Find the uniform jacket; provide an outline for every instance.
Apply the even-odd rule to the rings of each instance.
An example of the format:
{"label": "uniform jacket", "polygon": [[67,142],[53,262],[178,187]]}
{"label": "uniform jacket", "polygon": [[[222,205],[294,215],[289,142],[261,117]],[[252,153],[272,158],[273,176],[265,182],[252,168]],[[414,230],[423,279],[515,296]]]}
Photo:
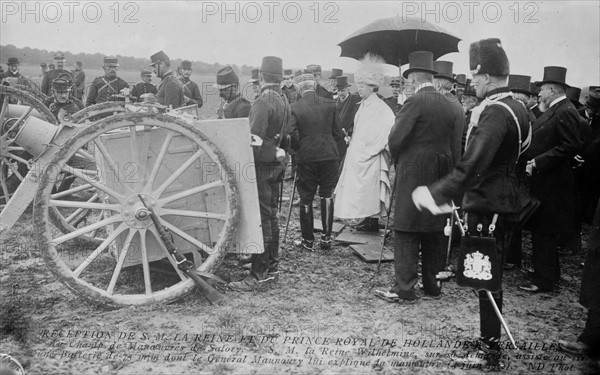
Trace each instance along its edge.
{"label": "uniform jacket", "polygon": [[184,91],[180,81],[176,77],[172,71],[169,71],[162,76],[160,84],[158,88],[158,92],[156,97],[159,104],[167,106],[172,106],[173,110],[184,105],[185,101],[184,96]]}
{"label": "uniform jacket", "polygon": [[292,124],[291,129],[292,143],[292,147],[296,152],[297,163],[301,164],[325,161],[337,161],[339,158],[339,145],[344,142],[344,137],[339,124],[336,113],[336,101],[323,98],[316,95],[315,91],[305,91],[300,99],[292,105]]}
{"label": "uniform jacket", "polygon": [[394,229],[399,231],[414,232],[439,232],[444,228],[445,217],[431,215],[429,212],[419,212],[412,201],[412,191],[418,186],[432,183],[448,173],[460,157],[460,148],[462,132],[464,125],[464,118],[458,123],[456,117],[455,108],[451,102],[441,94],[432,86],[426,86],[407,99],[397,116],[389,137],[389,145],[391,154],[396,166],[396,173],[394,219]]}
{"label": "uniform jacket", "polygon": [[299,93],[295,85],[285,86],[285,84],[282,88],[282,92],[286,97],[289,103],[292,104],[296,102],[300,97]]}
{"label": "uniform jacket", "polygon": [[200,109],[203,105],[203,100],[201,96],[199,87],[196,83],[186,78],[182,77],[181,76],[180,81],[182,85],[186,102],[185,105],[191,105],[196,104]]}
{"label": "uniform jacket", "polygon": [[540,199],[541,205],[532,217],[530,222],[532,231],[548,233],[562,233],[570,231],[574,220],[574,177],[571,162],[574,156],[579,153],[581,146],[579,116],[574,106],[568,99],[564,99],[553,105],[536,120],[532,127],[532,138],[531,145],[524,156],[529,160],[535,158],[536,166],[530,179],[531,193]]}
{"label": "uniform jacket", "polygon": [[261,95],[254,102],[250,110],[249,119],[251,133],[260,137],[263,141],[263,145],[258,147],[253,147],[255,162],[265,164],[282,164],[276,158],[276,148],[279,144],[278,137],[283,132],[285,136],[289,133],[291,122],[291,109],[289,104],[281,92],[279,85],[276,84],[272,85],[265,85],[261,90]]}
{"label": "uniform jacket", "polygon": [[249,117],[251,105],[249,101],[242,97],[240,93],[238,93],[233,100],[226,102],[225,101],[221,103],[221,106],[218,111],[218,118],[240,118]]}
{"label": "uniform jacket", "polygon": [[336,189],[336,196],[334,204],[334,211],[336,216],[342,218],[362,218],[385,213],[386,206],[389,202],[389,168],[386,148],[390,131],[394,123],[394,113],[377,95],[373,94],[361,102],[355,117],[353,134],[347,151],[342,170]]}
{"label": "uniform jacket", "polygon": [[51,89],[52,87],[52,82],[60,75],[67,74],[71,76],[71,80],[74,81],[73,76],[69,71],[62,69],[55,69],[45,73],[42,82],[41,89],[42,93],[50,97],[52,93]]}
{"label": "uniform jacket", "polygon": [[151,83],[140,82],[133,86],[130,94],[133,100],[138,102],[142,102],[145,100],[144,99],[140,97],[144,94],[149,93],[156,95],[158,91],[158,90],[155,85]]}
{"label": "uniform jacket", "polygon": [[79,100],[75,98],[71,97],[68,101],[64,103],[60,103],[56,102],[53,96],[44,101],[44,105],[48,108],[57,120],[61,120],[57,116],[62,108],[66,113],[66,114],[71,115],[75,113],[84,108],[83,103]]}
{"label": "uniform jacket", "polygon": [[87,98],[86,99],[86,106],[112,101],[123,101],[124,99],[117,96],[122,95],[120,91],[125,88],[129,87],[128,83],[119,77],[110,78],[105,76],[95,78],[90,86]]}
{"label": "uniform jacket", "polygon": [[354,118],[358,110],[361,99],[359,95],[350,93],[343,101],[339,97],[336,102],[336,111],[341,128],[345,130],[348,134],[352,134],[354,123]]}
{"label": "uniform jacket", "polygon": [[80,70],[72,72],[72,74],[74,78],[74,89],[78,92],[84,93],[85,89],[85,73],[83,70]]}
{"label": "uniform jacket", "polygon": [[[502,214],[514,214],[520,211],[519,200],[519,184],[516,171],[516,163],[519,157],[519,131],[511,113],[501,105],[495,104],[488,104],[482,111],[476,127],[471,133],[466,150],[460,161],[449,174],[440,180],[429,185],[429,189],[437,204],[446,203],[464,193],[461,208],[468,212],[487,214],[493,213]],[[501,98],[496,95],[509,93],[509,88],[499,88],[488,93],[483,103],[501,101],[510,107],[518,120],[522,141],[527,138],[530,126],[529,118],[526,108],[510,96]],[[473,110],[472,117],[477,109]]]}

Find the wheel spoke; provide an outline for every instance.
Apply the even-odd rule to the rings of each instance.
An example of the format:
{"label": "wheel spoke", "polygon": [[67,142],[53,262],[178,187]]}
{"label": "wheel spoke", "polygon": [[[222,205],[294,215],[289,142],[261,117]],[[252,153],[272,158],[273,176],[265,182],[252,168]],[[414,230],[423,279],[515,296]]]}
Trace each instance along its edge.
{"label": "wheel spoke", "polygon": [[161,240],[159,235],[156,231],[154,227],[153,229],[150,229],[151,233],[153,234],[156,239],[158,243],[160,248],[165,252],[167,258],[179,276],[181,280],[185,280],[186,278],[179,268],[175,260],[171,254],[170,254],[162,240]]}
{"label": "wheel spoke", "polygon": [[113,160],[105,146],[99,139],[94,139],[94,143],[102,155],[105,160],[105,162],[108,166],[109,169],[113,172],[117,182],[126,189],[130,194],[134,194],[130,187],[125,183],[120,183],[122,182],[119,176],[120,172],[118,164]]}
{"label": "wheel spoke", "polygon": [[82,149],[78,149],[80,150],[77,150],[74,156],[78,156],[86,160],[90,161],[94,161],[94,157]]}
{"label": "wheel spoke", "polygon": [[159,197],[166,188],[170,185],[186,171],[204,152],[204,151],[200,149],[196,152],[184,163],[174,172],[169,176],[157,190],[153,192],[154,196]]}
{"label": "wheel spoke", "polygon": [[126,223],[122,223],[90,254],[73,272],[76,277],[80,277],[81,273],[111,244],[119,235],[129,228]]}
{"label": "wheel spoke", "polygon": [[132,228],[131,227],[123,245],[123,247],[119,256],[118,262],[113,273],[112,277],[107,290],[108,294],[113,294],[116,283],[119,276],[125,259],[127,255],[133,238],[137,231]]}
{"label": "wheel spoke", "polygon": [[140,243],[142,259],[143,272],[144,276],[145,292],[146,295],[152,295],[152,288],[151,284],[149,264],[147,251],[147,247],[146,236],[148,230],[144,229],[140,231]]}
{"label": "wheel spoke", "polygon": [[20,162],[26,165],[28,165],[28,161],[25,159],[19,156],[15,155],[11,153],[7,153],[5,156],[5,158],[12,159],[16,161]]}
{"label": "wheel spoke", "polygon": [[162,224],[166,227],[172,232],[176,234],[183,239],[210,255],[214,252],[214,249],[199,241],[195,238],[174,225],[164,220],[160,220]]}
{"label": "wheel spoke", "polygon": [[160,205],[165,205],[169,203],[207,190],[224,185],[224,183],[222,180],[218,180],[186,190],[170,195],[159,200]]}
{"label": "wheel spoke", "polygon": [[[79,208],[68,217],[65,219],[67,223],[73,224],[72,223],[72,221],[79,215],[83,212],[85,211],[89,211],[90,210],[85,210],[81,208]],[[99,195],[98,194],[94,194],[91,198],[86,201],[89,202],[94,202],[98,200],[99,199]],[[75,226],[77,225],[72,225]]]}
{"label": "wheel spoke", "polygon": [[71,195],[76,193],[90,189],[93,186],[90,184],[86,184],[79,186],[53,194],[51,194],[50,198],[52,199],[56,199]]}
{"label": "wheel spoke", "polygon": [[145,193],[152,191],[152,187],[154,183],[167,151],[174,134],[173,132],[168,132],[166,137],[162,145],[159,153],[157,157],[150,175],[147,184],[145,188]]}
{"label": "wheel spoke", "polygon": [[76,169],[67,165],[63,166],[63,171],[70,173],[81,179],[87,183],[91,185],[97,189],[102,191],[116,199],[120,201],[124,201],[125,197],[107,186],[104,185],[97,181],[93,180],[84,174],[84,170],[80,169]]}
{"label": "wheel spoke", "polygon": [[95,209],[98,210],[110,210],[118,212],[121,210],[121,205],[117,204],[100,203],[96,203],[79,201],[71,201],[57,200],[49,199],[49,206],[69,208]]}
{"label": "wheel spoke", "polygon": [[121,214],[117,215],[114,215],[105,219],[99,221],[95,223],[78,229],[74,231],[64,235],[56,238],[52,240],[52,244],[56,246],[67,241],[80,236],[91,231],[102,227],[111,224],[122,221]]}
{"label": "wheel spoke", "polygon": [[20,174],[17,168],[11,163],[7,163],[8,168],[12,171],[14,175],[16,175],[19,180],[22,181],[23,181],[24,177]]}
{"label": "wheel spoke", "polygon": [[21,147],[17,146],[9,146],[5,149],[10,152],[11,151],[25,151],[25,149]]}
{"label": "wheel spoke", "polygon": [[6,95],[5,94],[4,98],[0,112],[0,128],[2,128],[4,123],[4,119],[8,110],[8,96]]}
{"label": "wheel spoke", "polygon": [[10,199],[10,193],[8,187],[7,187],[4,174],[1,174],[0,177],[0,184],[3,192],[4,202],[7,205]]}
{"label": "wheel spoke", "polygon": [[198,211],[191,211],[187,210],[171,209],[164,208],[160,210],[161,216],[172,215],[188,217],[192,217],[206,219],[213,219],[218,220],[225,221],[228,216],[224,214],[220,214]]}

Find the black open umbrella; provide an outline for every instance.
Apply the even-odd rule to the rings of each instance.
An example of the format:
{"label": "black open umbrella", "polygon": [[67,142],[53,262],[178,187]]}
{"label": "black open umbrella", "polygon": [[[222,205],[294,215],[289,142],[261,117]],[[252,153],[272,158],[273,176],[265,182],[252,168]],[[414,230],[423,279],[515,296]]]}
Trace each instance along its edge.
{"label": "black open umbrella", "polygon": [[397,17],[379,19],[353,33],[338,45],[342,48],[341,57],[348,57],[360,59],[367,53],[379,55],[389,64],[399,66],[408,63],[408,56],[411,52],[423,50],[432,52],[435,61],[444,54],[458,51],[458,43],[461,39],[451,34],[439,26],[424,22],[417,18],[403,17]]}

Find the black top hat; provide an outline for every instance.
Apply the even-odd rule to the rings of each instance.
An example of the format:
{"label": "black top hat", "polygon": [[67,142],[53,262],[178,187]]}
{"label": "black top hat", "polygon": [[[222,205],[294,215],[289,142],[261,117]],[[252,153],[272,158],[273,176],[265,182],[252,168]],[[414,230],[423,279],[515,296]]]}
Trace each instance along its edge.
{"label": "black top hat", "polygon": [[410,73],[416,71],[429,72],[427,73],[435,74],[438,72],[433,69],[433,53],[428,51],[416,51],[409,54],[409,68],[403,73],[403,77],[407,78]]}
{"label": "black top hat", "polygon": [[217,83],[213,86],[219,89],[223,89],[233,85],[239,85],[239,79],[237,75],[231,66],[226,66],[217,72],[216,82]]}
{"label": "black top hat", "polygon": [[262,60],[260,71],[262,73],[267,73],[283,78],[282,59],[278,57],[272,56],[265,56]]}
{"label": "black top hat", "polygon": [[336,85],[338,89],[342,89],[350,86],[352,85],[348,83],[348,77],[346,76],[340,76],[336,77]]}
{"label": "black top hat", "polygon": [[466,84],[466,75],[464,74],[457,74],[456,76],[455,74],[455,79],[458,85],[464,87]]}
{"label": "black top hat", "polygon": [[564,86],[565,88],[569,86],[566,83],[566,75],[567,69],[563,67],[555,66],[548,66],[544,68],[544,75],[542,80],[536,85],[541,86],[548,83],[557,84]]}
{"label": "black top hat", "polygon": [[111,66],[119,66],[118,61],[118,59],[114,57],[104,57],[104,65]]}
{"label": "black top hat", "polygon": [[471,83],[471,79],[467,79],[465,84],[465,88],[464,91],[462,95],[465,96],[471,96],[476,97],[476,92],[474,88]]}
{"label": "black top hat", "polygon": [[151,64],[149,65],[155,65],[160,62],[163,61],[170,61],[169,57],[162,51],[159,51],[151,56],[150,58],[151,60]]}
{"label": "black top hat", "polygon": [[439,78],[451,80],[453,82],[457,82],[452,73],[453,63],[449,61],[437,61],[433,62],[433,69],[438,72],[438,73],[434,75],[434,78]]}
{"label": "black top hat", "polygon": [[508,81],[508,86],[512,92],[521,93],[528,95],[532,95],[529,90],[531,77],[524,75],[516,75],[510,74]]}
{"label": "black top hat", "polygon": [[252,68],[251,75],[251,79],[247,82],[251,83],[255,83],[259,81],[259,69],[257,68],[253,69]]}
{"label": "black top hat", "polygon": [[581,104],[579,101],[581,93],[581,89],[577,87],[569,86],[566,90],[566,97],[572,101],[575,101]]}
{"label": "black top hat", "polygon": [[20,64],[20,63],[17,57],[9,57],[7,63],[7,65],[13,65]]}
{"label": "black top hat", "polygon": [[472,74],[488,74],[492,76],[506,76],[510,74],[509,63],[507,56],[501,44],[500,38],[490,38],[471,43],[469,51],[470,69]]}
{"label": "black top hat", "polygon": [[56,52],[54,55],[54,60],[65,60],[65,57],[63,53],[61,52]]}
{"label": "black top hat", "polygon": [[589,89],[588,97],[585,105],[591,109],[600,109],[600,87],[596,86],[590,86],[590,91]]}
{"label": "black top hat", "polygon": [[181,63],[181,68],[184,69],[192,69],[192,65],[191,61],[187,60],[183,60]]}
{"label": "black top hat", "polygon": [[538,86],[538,82],[531,82],[529,86],[529,91],[531,96],[532,95],[536,96],[538,95],[540,91],[540,87]]}
{"label": "black top hat", "polygon": [[341,69],[333,68],[330,76],[329,79],[335,79],[343,75],[343,70]]}

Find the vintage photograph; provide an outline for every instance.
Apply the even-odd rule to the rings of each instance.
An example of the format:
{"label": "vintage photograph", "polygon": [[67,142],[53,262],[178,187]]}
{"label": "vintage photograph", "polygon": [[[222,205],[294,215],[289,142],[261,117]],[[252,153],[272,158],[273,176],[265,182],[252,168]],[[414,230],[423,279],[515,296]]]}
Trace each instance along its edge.
{"label": "vintage photograph", "polygon": [[600,1],[10,1],[0,0],[0,375],[161,374],[597,374],[600,368]]}

